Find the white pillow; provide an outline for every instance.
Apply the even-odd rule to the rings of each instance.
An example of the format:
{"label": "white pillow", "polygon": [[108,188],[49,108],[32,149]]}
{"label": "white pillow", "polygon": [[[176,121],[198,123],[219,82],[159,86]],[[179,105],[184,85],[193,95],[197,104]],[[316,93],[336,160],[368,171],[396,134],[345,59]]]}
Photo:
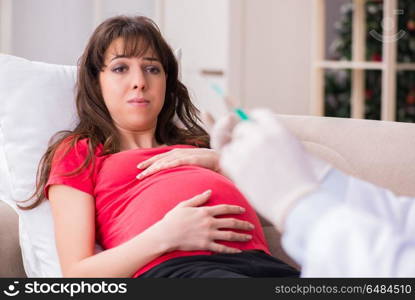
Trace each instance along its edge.
{"label": "white pillow", "polygon": [[[27,199],[35,190],[36,172],[41,156],[45,153],[49,139],[57,131],[74,128],[77,120],[75,105],[75,95],[76,67],[35,62],[9,55],[0,54],[0,192],[0,198],[14,208],[19,215],[19,235],[24,267],[28,277],[61,277],[61,271],[57,254],[51,210],[49,202],[45,200],[40,206],[28,211],[16,209],[16,201]],[[181,52],[179,48],[176,52],[180,72]],[[96,251],[101,251],[100,247],[96,244]]]}
{"label": "white pillow", "polygon": [[[45,153],[49,139],[53,134],[60,130],[73,128],[76,120],[74,96],[74,87],[76,75],[76,67],[56,65],[29,61],[25,59],[7,55],[0,55],[0,134],[2,146],[0,150],[4,156],[6,165],[1,167],[1,178],[4,200],[14,207],[16,202],[28,198],[34,190],[37,167],[41,157]],[[17,209],[19,216],[19,231],[24,267],[28,277],[60,277],[61,273],[56,250],[52,217],[49,204],[46,200],[43,204],[32,210],[25,211]]]}

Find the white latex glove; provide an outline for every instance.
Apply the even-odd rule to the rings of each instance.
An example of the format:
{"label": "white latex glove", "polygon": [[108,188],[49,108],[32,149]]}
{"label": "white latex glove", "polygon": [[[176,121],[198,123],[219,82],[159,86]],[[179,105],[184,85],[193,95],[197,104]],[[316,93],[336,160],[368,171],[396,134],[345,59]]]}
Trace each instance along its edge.
{"label": "white latex glove", "polygon": [[211,144],[214,149],[220,152],[220,166],[223,172],[233,180],[238,187],[245,195],[258,212],[272,223],[281,231],[287,215],[296,202],[316,189],[332,166],[306,152],[299,140],[280,124],[275,114],[270,111],[257,109],[249,112],[250,121],[239,121],[233,114],[218,120],[211,130]]}

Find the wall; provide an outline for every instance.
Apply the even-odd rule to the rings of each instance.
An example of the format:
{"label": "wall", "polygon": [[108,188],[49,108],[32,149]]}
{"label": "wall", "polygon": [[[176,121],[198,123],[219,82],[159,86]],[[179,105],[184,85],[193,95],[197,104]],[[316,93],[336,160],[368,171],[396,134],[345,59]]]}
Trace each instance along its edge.
{"label": "wall", "polygon": [[311,0],[285,0],[281,1],[269,0],[246,0],[245,15],[245,47],[244,52],[245,74],[242,80],[242,87],[244,96],[243,103],[249,107],[269,107],[278,113],[289,114],[309,114],[309,109],[310,73],[311,17]]}
{"label": "wall", "polygon": [[[243,3],[242,12],[242,20],[234,19],[236,25],[243,28],[233,30],[237,33],[241,30],[242,38],[240,43],[232,44],[230,53],[232,78],[232,93],[241,95],[241,101],[247,108],[258,107],[268,107],[279,113],[286,114],[310,114],[310,86],[311,48],[312,36],[311,26],[312,0],[238,0]],[[338,19],[340,5],[350,0],[326,0],[327,34],[327,47],[334,37],[333,23]],[[234,84],[235,77],[239,77],[238,84]],[[237,57],[232,63],[233,56]]]}
{"label": "wall", "polygon": [[[140,13],[150,17],[154,17],[154,0],[124,0],[120,1],[104,0],[93,1],[89,0],[12,0],[0,0],[12,2],[11,9],[12,16],[10,24],[11,35],[10,44],[7,50],[9,54],[20,56],[28,59],[61,64],[76,64],[96,24],[107,17],[117,14],[129,14]],[[6,30],[2,28],[1,33],[5,34]]]}
{"label": "wall", "polygon": [[12,37],[13,35],[11,46],[12,54],[34,60],[38,60],[52,63],[69,64],[75,64],[82,51],[88,37],[91,33],[92,29],[92,21],[91,14],[93,7],[91,1],[75,0],[70,1],[62,0],[39,0],[35,1],[31,0],[13,0]]}
{"label": "wall", "polygon": [[120,0],[116,1],[112,0],[101,0],[101,3],[103,15],[103,19],[106,19],[108,17],[120,14],[135,15],[143,15],[148,16],[152,18],[155,16],[155,2],[157,1],[151,0]]}
{"label": "wall", "polygon": [[[173,49],[181,48],[183,56],[182,59],[182,79],[184,84],[188,87],[193,101],[198,108],[202,110],[208,111],[216,117],[226,113],[226,106],[224,105],[223,98],[216,93],[212,88],[213,84],[218,85],[226,94],[226,90],[228,51],[228,40],[229,20],[228,16],[229,4],[232,0],[164,0],[164,11],[163,32],[165,37]],[[224,72],[224,76],[205,76],[201,74],[202,70],[220,70]]]}

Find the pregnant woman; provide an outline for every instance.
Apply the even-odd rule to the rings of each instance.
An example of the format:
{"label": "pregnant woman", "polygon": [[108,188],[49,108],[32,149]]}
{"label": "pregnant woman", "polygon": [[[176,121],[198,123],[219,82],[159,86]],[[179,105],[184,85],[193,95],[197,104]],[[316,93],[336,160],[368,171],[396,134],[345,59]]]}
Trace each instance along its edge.
{"label": "pregnant woman", "polygon": [[[154,23],[149,18],[117,16],[104,21],[94,32],[79,62],[76,103],[79,122],[74,130],[61,132],[54,137],[40,163],[34,202],[26,210],[36,206],[44,199],[50,199],[54,219],[57,248],[63,275],[69,277],[269,277],[298,276],[298,272],[286,264],[271,256],[257,214],[231,181],[219,173],[217,154],[209,148],[209,136],[198,124],[198,112],[191,102],[186,88],[178,79],[178,65],[173,53]],[[105,249],[97,253],[94,246],[97,241]]]}

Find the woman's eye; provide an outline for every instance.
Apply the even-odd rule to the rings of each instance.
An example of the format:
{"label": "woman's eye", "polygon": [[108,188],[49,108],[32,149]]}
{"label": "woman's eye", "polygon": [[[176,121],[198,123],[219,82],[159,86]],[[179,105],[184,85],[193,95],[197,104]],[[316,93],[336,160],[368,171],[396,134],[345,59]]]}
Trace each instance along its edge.
{"label": "woman's eye", "polygon": [[112,69],[113,72],[118,73],[122,73],[126,71],[127,69],[127,67],[125,66],[118,66],[120,67],[116,67]]}
{"label": "woman's eye", "polygon": [[146,71],[152,74],[159,74],[160,72],[160,68],[155,66],[149,66],[145,68]]}

